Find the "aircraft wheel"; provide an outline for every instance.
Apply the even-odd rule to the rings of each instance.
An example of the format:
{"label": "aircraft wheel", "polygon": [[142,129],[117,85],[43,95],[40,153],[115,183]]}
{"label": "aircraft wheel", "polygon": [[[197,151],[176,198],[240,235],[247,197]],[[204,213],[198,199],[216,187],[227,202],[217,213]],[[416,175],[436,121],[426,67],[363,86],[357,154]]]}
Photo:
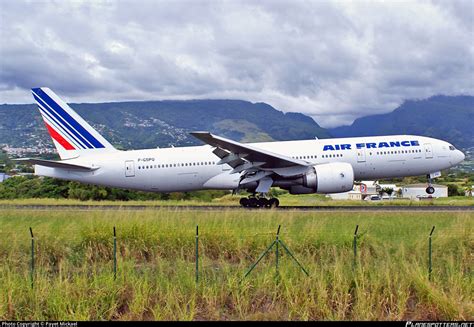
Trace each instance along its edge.
{"label": "aircraft wheel", "polygon": [[248,199],[249,203],[249,207],[256,208],[259,206],[259,202],[256,198],[252,197]]}
{"label": "aircraft wheel", "polygon": [[246,207],[250,206],[249,205],[249,199],[247,198],[241,198],[239,202],[241,206]]}
{"label": "aircraft wheel", "polygon": [[260,197],[259,202],[260,207],[264,208],[265,207],[269,207],[269,200],[265,198],[261,198]]}
{"label": "aircraft wheel", "polygon": [[426,188],[426,193],[429,194],[434,194],[435,190],[436,189],[432,186],[430,186]]}
{"label": "aircraft wheel", "polygon": [[269,207],[271,208],[275,208],[279,206],[279,200],[276,198],[272,198],[268,201],[269,203]]}

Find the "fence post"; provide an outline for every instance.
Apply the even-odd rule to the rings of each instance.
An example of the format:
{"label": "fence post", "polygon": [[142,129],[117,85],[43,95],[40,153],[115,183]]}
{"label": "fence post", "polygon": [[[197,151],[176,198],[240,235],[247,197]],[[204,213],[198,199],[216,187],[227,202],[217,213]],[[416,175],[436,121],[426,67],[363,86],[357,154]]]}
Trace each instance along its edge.
{"label": "fence post", "polygon": [[30,230],[31,240],[31,271],[30,275],[31,283],[31,288],[33,288],[34,278],[35,259],[34,256],[34,235],[31,227],[28,229]]}
{"label": "fence post", "polygon": [[302,265],[296,258],[288,248],[282,240],[279,240],[279,242],[282,246],[283,248],[290,256],[294,261],[307,276],[309,277],[309,273],[307,271]]}
{"label": "fence post", "polygon": [[353,267],[354,269],[357,263],[356,261],[357,255],[357,241],[358,225],[356,225],[356,228],[354,232],[353,245],[354,259],[353,263]]}
{"label": "fence post", "polygon": [[276,246],[276,272],[277,278],[278,276],[279,270],[278,272],[279,266],[279,236],[281,224],[280,226],[279,224],[276,236],[276,240],[275,244]]}
{"label": "fence post", "polygon": [[117,259],[116,252],[117,248],[116,243],[116,229],[114,225],[113,230],[113,252],[114,268],[113,266],[114,272],[114,280],[116,280],[117,270]]}
{"label": "fence post", "polygon": [[429,236],[429,270],[429,279],[431,282],[432,268],[432,235],[434,231],[435,227],[436,226],[433,226]]}
{"label": "fence post", "polygon": [[245,274],[243,278],[242,279],[247,277],[250,273],[257,265],[263,258],[271,249],[275,244],[275,241],[273,241],[270,246],[266,249],[264,253],[263,252],[254,264],[252,264],[252,265]]}
{"label": "fence post", "polygon": [[198,244],[199,238],[198,229],[198,225],[196,225],[196,229],[195,246],[195,267],[196,265],[195,278],[197,284],[199,280],[199,249]]}
{"label": "fence post", "polygon": [[270,251],[275,244],[277,246],[276,253],[276,265],[277,273],[278,275],[279,253],[278,246],[281,245],[282,247],[286,252],[301,269],[308,277],[310,275],[309,274],[306,270],[299,262],[294,256],[285,244],[280,238],[279,240],[279,234],[281,225],[279,225],[277,232],[276,238],[266,250],[260,256],[257,260],[248,270],[240,281],[241,281],[248,276],[251,272],[258,264]]}

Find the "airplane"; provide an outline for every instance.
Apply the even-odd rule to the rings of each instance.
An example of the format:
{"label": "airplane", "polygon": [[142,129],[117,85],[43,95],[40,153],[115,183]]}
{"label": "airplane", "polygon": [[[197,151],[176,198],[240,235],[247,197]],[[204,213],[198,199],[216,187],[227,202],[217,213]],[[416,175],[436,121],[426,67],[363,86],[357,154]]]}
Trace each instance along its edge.
{"label": "airplane", "polygon": [[48,87],[32,88],[32,93],[47,129],[61,159],[56,161],[33,158],[17,159],[34,165],[35,175],[44,176],[104,186],[155,192],[179,192],[214,189],[218,190],[247,191],[252,195],[239,199],[242,207],[278,207],[279,199],[267,196],[271,187],[279,187],[293,194],[336,193],[351,191],[356,180],[426,175],[427,179],[426,193],[433,194],[432,178],[440,177],[440,171],[455,166],[464,160],[465,155],[451,144],[442,140],[417,135],[400,135],[247,143],[242,143],[219,136],[206,131],[189,133],[206,144],[200,146],[161,148],[124,151],[115,148]]}

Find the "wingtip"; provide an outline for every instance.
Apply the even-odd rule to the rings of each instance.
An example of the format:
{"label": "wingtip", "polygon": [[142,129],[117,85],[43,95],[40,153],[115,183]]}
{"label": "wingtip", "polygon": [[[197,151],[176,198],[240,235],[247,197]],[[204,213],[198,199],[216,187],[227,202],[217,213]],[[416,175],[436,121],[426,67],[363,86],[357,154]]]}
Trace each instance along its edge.
{"label": "wingtip", "polygon": [[212,134],[208,131],[194,131],[189,133],[192,135],[197,135],[208,134]]}
{"label": "wingtip", "polygon": [[195,137],[200,139],[200,138],[208,136],[212,136],[212,134],[210,132],[206,131],[193,131],[195,132],[190,132],[189,134]]}

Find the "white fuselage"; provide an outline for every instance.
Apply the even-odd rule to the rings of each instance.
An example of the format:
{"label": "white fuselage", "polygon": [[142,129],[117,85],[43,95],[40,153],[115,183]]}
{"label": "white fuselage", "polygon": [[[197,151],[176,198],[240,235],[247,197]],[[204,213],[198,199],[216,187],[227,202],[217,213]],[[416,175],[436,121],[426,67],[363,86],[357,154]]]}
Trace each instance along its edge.
{"label": "white fuselage", "polygon": [[[35,165],[35,174],[99,185],[148,191],[159,192],[189,191],[207,189],[217,189],[230,190],[238,188],[240,173],[231,174],[232,168],[226,164],[218,165],[219,158],[213,152],[213,147],[206,145],[200,146],[126,151],[116,151],[100,155],[96,154],[82,156],[76,159],[66,160],[70,163],[100,167],[95,171],[86,172]],[[250,144],[254,147],[289,157],[303,160],[315,165],[326,163],[341,162],[349,163],[353,167],[355,180],[413,176],[434,173],[454,166],[464,159],[464,154],[445,141],[426,137],[409,135],[309,140],[256,143]]]}

